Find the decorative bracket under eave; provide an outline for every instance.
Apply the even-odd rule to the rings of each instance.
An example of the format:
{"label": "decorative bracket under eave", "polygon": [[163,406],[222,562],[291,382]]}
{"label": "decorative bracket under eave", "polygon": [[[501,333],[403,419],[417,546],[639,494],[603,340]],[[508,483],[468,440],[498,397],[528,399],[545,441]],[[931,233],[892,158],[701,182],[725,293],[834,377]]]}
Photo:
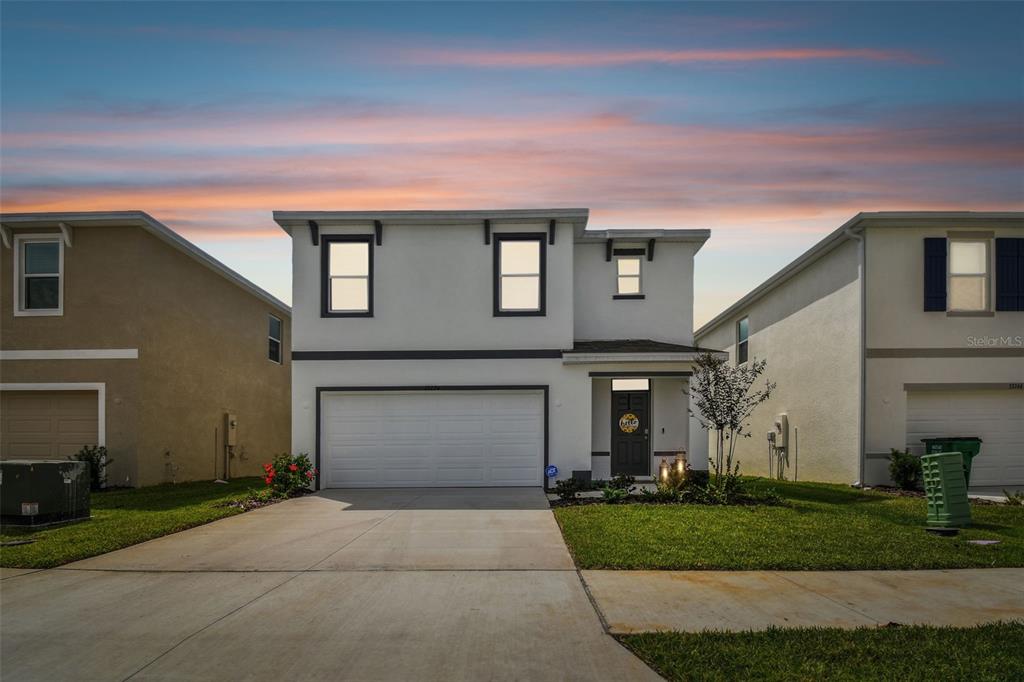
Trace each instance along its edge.
{"label": "decorative bracket under eave", "polygon": [[311,238],[313,246],[318,246],[320,242],[319,226],[317,222],[313,220],[309,220],[308,223],[310,230]]}
{"label": "decorative bracket under eave", "polygon": [[647,261],[653,261],[655,243],[655,239],[651,238],[653,239],[649,239],[646,253],[647,257]]}
{"label": "decorative bracket under eave", "polygon": [[549,245],[554,245],[555,243],[556,220],[552,218],[549,222],[548,232],[549,236]]}
{"label": "decorative bracket under eave", "polygon": [[613,239],[607,239],[606,242],[606,259],[605,257],[606,262],[610,262],[612,260],[613,250]]}
{"label": "decorative bracket under eave", "polygon": [[489,219],[484,219],[484,245],[490,245],[491,241],[491,224]]}
{"label": "decorative bracket under eave", "polygon": [[375,241],[377,246],[381,246],[382,242],[383,226],[381,221],[375,219],[374,223],[375,231]]}
{"label": "decorative bracket under eave", "polygon": [[0,239],[2,241],[4,248],[10,249],[12,244],[11,237],[11,233],[9,229],[4,225],[0,224]]}
{"label": "decorative bracket under eave", "polygon": [[66,247],[70,248],[72,245],[72,231],[70,226],[65,223],[61,222],[58,225],[63,236],[63,240]]}

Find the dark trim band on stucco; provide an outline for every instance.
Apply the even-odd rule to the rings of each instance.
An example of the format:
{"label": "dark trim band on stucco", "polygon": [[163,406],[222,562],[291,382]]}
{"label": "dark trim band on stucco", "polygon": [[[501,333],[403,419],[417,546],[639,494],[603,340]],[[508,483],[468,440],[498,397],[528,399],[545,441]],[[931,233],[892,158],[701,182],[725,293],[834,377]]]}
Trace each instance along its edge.
{"label": "dark trim band on stucco", "polygon": [[1024,390],[1024,378],[1019,382],[974,382],[952,383],[905,383],[903,387],[905,391],[937,391],[980,390],[1010,390],[1017,391]]}
{"label": "dark trim band on stucco", "polygon": [[688,377],[692,376],[692,371],[651,371],[647,372],[639,371],[622,371],[618,372],[612,371],[591,371],[588,376],[599,378],[646,378],[669,377]]}
{"label": "dark trim band on stucco", "polygon": [[484,384],[480,385],[417,385],[393,386],[319,386],[315,388],[315,466],[317,473],[315,478],[317,491],[321,489],[321,449],[322,427],[322,393],[333,393],[439,391],[496,391],[500,390],[521,391],[542,391],[544,419],[543,434],[543,461],[542,480],[545,491],[549,489],[546,469],[549,464],[550,418],[549,396],[550,390],[549,385],[533,384],[497,384],[491,385]]}
{"label": "dark trim band on stucco", "polygon": [[645,295],[643,294],[613,294],[613,300],[645,300]]}
{"label": "dark trim band on stucco", "polygon": [[638,256],[645,255],[646,252],[644,248],[617,248],[613,250],[613,256]]}
{"label": "dark trim band on stucco", "polygon": [[607,451],[592,451],[591,454],[592,457],[610,457],[611,452]]}
{"label": "dark trim band on stucco", "polygon": [[870,358],[965,358],[969,357],[982,358],[1024,357],[1024,347],[963,347],[959,348],[866,348],[865,357]]}
{"label": "dark trim band on stucco", "polygon": [[472,349],[468,350],[398,350],[370,351],[366,350],[348,351],[293,351],[291,356],[294,361],[350,360],[440,360],[463,359],[561,359],[563,351],[559,349],[485,349],[481,350]]}

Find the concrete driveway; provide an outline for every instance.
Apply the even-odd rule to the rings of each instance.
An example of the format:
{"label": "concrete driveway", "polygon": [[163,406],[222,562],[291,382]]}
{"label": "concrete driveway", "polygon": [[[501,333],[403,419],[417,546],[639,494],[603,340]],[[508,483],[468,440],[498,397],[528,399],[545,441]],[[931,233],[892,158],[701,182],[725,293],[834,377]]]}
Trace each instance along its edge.
{"label": "concrete driveway", "polygon": [[543,493],[538,489],[334,490],[297,499],[53,570],[10,574],[0,584],[3,679],[171,680],[278,679],[350,680],[659,679],[605,633],[579,579]]}

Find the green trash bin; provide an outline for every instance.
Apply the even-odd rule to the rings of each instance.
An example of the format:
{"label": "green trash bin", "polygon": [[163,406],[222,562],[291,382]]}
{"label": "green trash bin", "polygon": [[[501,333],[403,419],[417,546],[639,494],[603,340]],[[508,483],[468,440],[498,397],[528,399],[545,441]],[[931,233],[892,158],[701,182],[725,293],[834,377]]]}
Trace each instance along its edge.
{"label": "green trash bin", "polygon": [[927,504],[927,525],[943,527],[964,527],[970,525],[971,517],[962,454],[958,452],[927,454],[921,457],[922,468]]}
{"label": "green trash bin", "polygon": [[973,458],[978,455],[983,441],[978,437],[950,437],[921,439],[925,449],[925,454],[960,452],[963,456],[963,460],[966,484],[969,486]]}

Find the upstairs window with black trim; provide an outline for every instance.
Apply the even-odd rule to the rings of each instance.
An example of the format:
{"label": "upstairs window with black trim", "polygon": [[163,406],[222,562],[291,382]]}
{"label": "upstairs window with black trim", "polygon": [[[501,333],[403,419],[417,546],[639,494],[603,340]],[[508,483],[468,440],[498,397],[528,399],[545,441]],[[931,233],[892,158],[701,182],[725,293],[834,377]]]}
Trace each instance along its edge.
{"label": "upstairs window with black trim", "polygon": [[61,315],[63,302],[63,243],[59,237],[16,237],[16,295],[14,303],[14,315]]}
{"label": "upstairs window with black trim", "polygon": [[322,317],[371,317],[373,312],[373,235],[324,235],[322,239]]}
{"label": "upstairs window with black trim", "polygon": [[272,315],[269,315],[268,344],[268,359],[281,365],[283,357],[282,342],[283,344],[283,325],[282,320]]}
{"label": "upstairs window with black trim", "polygon": [[737,365],[742,365],[748,361],[749,329],[749,321],[747,316],[737,321],[736,330]]}
{"label": "upstairs window with black trim", "polygon": [[546,241],[547,235],[540,233],[499,233],[494,235],[494,316],[541,316],[545,315]]}
{"label": "upstairs window with black trim", "polygon": [[616,271],[617,279],[616,296],[626,298],[642,298],[641,261],[641,256],[616,256]]}
{"label": "upstairs window with black trim", "polygon": [[990,260],[988,240],[950,239],[949,244],[949,312],[981,312],[989,310],[989,264]]}

